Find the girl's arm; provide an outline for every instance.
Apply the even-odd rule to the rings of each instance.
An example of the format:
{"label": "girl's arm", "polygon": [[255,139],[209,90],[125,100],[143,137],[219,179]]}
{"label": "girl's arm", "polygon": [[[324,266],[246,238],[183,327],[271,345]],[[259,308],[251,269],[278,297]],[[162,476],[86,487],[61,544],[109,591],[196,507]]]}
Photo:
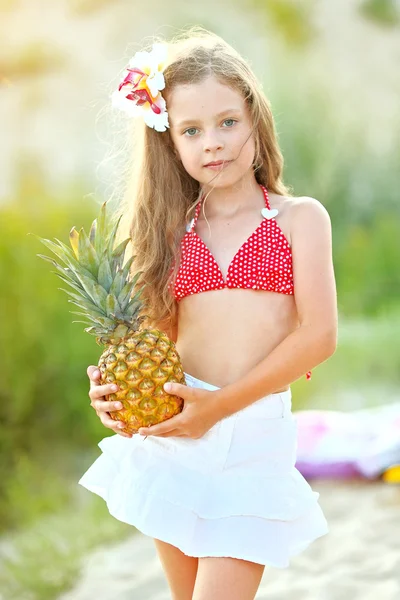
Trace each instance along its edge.
{"label": "girl's arm", "polygon": [[178,329],[177,327],[177,323],[173,324],[171,320],[171,319],[163,321],[154,324],[154,328],[156,328],[166,333],[171,340],[175,342],[177,341],[177,333]]}
{"label": "girl's arm", "polygon": [[328,358],[335,352],[337,341],[337,307],[336,290],[332,256],[332,243],[331,224],[329,214],[322,204],[313,198],[304,198],[292,207],[291,235],[295,299],[300,325],[297,329],[285,338],[271,353],[239,380],[214,392],[217,399],[216,408],[219,419],[232,414],[280,388],[285,387]]}

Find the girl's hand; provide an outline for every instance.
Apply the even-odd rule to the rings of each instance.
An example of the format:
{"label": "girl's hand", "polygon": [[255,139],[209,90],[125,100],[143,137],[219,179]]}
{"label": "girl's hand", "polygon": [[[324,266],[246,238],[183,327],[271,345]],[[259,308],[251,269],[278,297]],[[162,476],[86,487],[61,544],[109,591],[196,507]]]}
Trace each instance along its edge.
{"label": "girl's hand", "polygon": [[211,427],[217,423],[219,419],[216,412],[215,392],[198,388],[191,387],[176,383],[166,383],[163,388],[169,393],[176,395],[184,399],[184,406],[182,412],[172,417],[161,423],[148,427],[140,428],[138,433],[145,436],[153,435],[161,437],[168,437],[172,436],[183,437],[189,437],[195,439],[201,438]]}
{"label": "girl's hand", "polygon": [[89,396],[91,401],[90,405],[94,408],[102,423],[106,427],[111,429],[116,433],[122,436],[130,438],[133,436],[121,431],[119,425],[121,422],[124,429],[125,425],[122,421],[116,421],[111,418],[109,412],[116,410],[121,409],[122,405],[118,402],[105,401],[104,396],[115,392],[112,385],[113,384],[99,385],[100,377],[100,372],[97,366],[90,365],[87,370],[87,374],[90,380],[90,387]]}

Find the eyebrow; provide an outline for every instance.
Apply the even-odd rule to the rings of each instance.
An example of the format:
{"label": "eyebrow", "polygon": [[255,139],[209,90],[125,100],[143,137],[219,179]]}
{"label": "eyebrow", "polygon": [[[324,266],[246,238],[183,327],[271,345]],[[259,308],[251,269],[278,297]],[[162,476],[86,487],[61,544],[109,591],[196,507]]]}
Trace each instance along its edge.
{"label": "eyebrow", "polygon": [[[200,120],[195,118],[191,119],[186,119],[177,123],[174,127],[180,128],[186,125],[190,124],[194,124],[200,122]],[[231,113],[240,114],[241,110],[237,108],[231,108],[223,111],[217,114],[216,116],[217,120],[226,114],[233,114]]]}

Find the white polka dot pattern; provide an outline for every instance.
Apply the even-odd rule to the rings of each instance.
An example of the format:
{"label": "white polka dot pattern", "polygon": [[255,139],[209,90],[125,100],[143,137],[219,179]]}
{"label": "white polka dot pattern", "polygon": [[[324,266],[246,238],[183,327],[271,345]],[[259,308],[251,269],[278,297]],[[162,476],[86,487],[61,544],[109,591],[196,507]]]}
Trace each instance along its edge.
{"label": "white polka dot pattern", "polygon": [[[228,270],[226,281],[214,257],[206,245],[194,230],[201,207],[200,202],[196,208],[196,212],[190,228],[182,238],[180,252],[180,267],[175,281],[174,294],[177,301],[189,295],[202,292],[227,288],[259,289],[294,295],[291,249],[282,231],[274,218],[266,217],[243,244],[233,258]],[[267,191],[265,187],[261,186],[264,193],[266,209],[270,210]]]}
{"label": "white polka dot pattern", "polygon": [[[187,232],[183,237],[180,248],[180,263],[174,286],[170,283],[169,290],[174,294],[177,301],[189,295],[207,291],[228,288],[257,289],[292,295],[294,291],[291,248],[281,229],[274,218],[268,215],[270,208],[267,190],[264,186],[260,186],[264,192],[265,204],[267,215],[256,229],[243,244],[233,258],[228,270],[226,282],[213,254],[194,230],[201,207],[201,201],[197,206],[194,218],[187,228]],[[305,376],[307,380],[311,380],[312,372],[308,371]]]}

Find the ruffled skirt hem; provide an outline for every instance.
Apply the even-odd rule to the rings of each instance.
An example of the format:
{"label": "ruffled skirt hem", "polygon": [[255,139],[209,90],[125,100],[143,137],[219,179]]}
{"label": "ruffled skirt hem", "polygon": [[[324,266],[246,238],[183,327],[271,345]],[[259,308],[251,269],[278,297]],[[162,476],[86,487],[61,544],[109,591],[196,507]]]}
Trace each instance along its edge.
{"label": "ruffled skirt hem", "polygon": [[279,568],[288,568],[290,558],[302,552],[315,540],[329,532],[327,523],[318,501],[319,496],[295,467],[296,443],[296,422],[291,413],[290,391],[283,394],[273,394],[219,422],[203,437],[196,440],[176,437],[162,438],[151,436],[145,439],[138,435],[128,438],[116,435],[105,438],[99,443],[102,453],[81,478],[79,484],[103,498],[111,515],[117,519],[133,526],[144,534],[173,545],[190,557],[231,557]]}
{"label": "ruffled skirt hem", "polygon": [[173,545],[182,551],[185,555],[193,557],[229,557],[245,560],[278,568],[288,568],[289,559],[305,550],[311,543],[328,532],[325,518],[319,506],[315,505],[296,520],[289,522],[248,515],[234,515],[216,519],[201,518],[189,509],[182,510],[182,507],[154,496],[147,497],[137,494],[133,497],[135,501],[128,507],[118,506],[107,502],[107,490],[81,480],[80,484],[105,500],[111,516],[134,527],[143,534]]}

